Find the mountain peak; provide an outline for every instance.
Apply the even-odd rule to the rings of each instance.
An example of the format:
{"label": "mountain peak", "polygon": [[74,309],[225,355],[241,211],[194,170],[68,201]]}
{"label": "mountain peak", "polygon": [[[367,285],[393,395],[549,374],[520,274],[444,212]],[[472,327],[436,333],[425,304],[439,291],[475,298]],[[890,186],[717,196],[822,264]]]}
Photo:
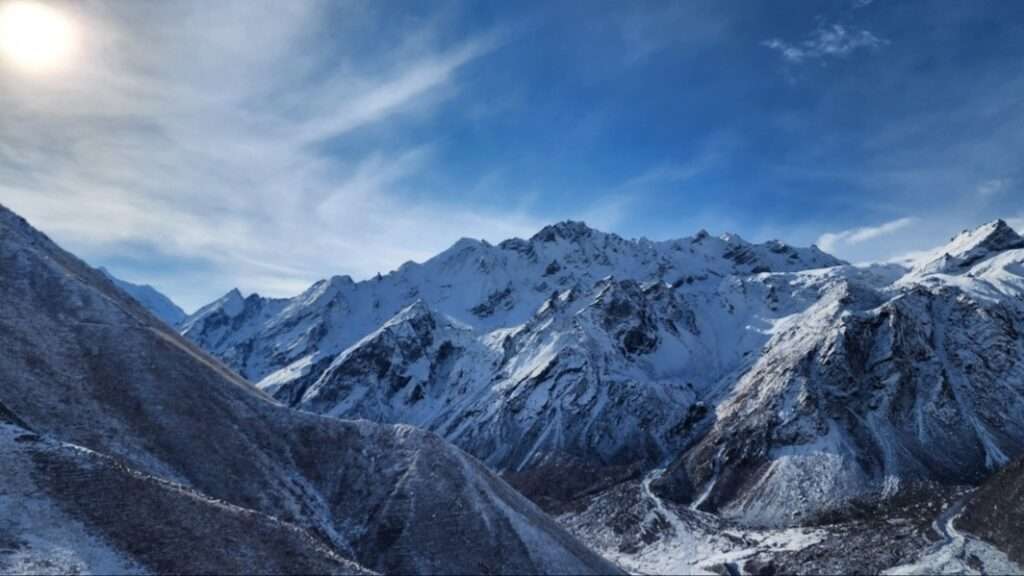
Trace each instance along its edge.
{"label": "mountain peak", "polygon": [[1024,248],[1024,240],[1005,220],[999,219],[970,230],[965,230],[953,238],[947,245],[933,253],[918,269],[922,271],[950,273],[965,270],[977,263],[999,253],[1011,250]]}
{"label": "mountain peak", "polygon": [[347,275],[334,275],[329,278],[319,280],[313,284],[300,296],[304,301],[309,303],[326,298],[329,299],[334,298],[337,293],[344,288],[356,285],[351,277]]}
{"label": "mountain peak", "polygon": [[966,230],[952,239],[951,243],[946,248],[946,252],[953,256],[959,256],[974,249],[983,248],[989,251],[996,252],[1019,248],[1024,244],[1024,240],[1004,219],[998,219],[970,231]]}
{"label": "mountain peak", "polygon": [[241,312],[244,307],[245,299],[238,288],[234,288],[210,305],[210,307],[218,308],[224,311],[228,316],[234,316]]}
{"label": "mountain peak", "polygon": [[[459,260],[479,254],[481,250],[489,245],[480,240],[467,237],[461,237],[447,249],[427,260],[427,262]],[[420,265],[414,262],[406,262],[399,268],[399,272],[415,268]]]}
{"label": "mountain peak", "polygon": [[553,242],[562,239],[570,241],[576,241],[593,235],[596,231],[581,221],[566,220],[550,225],[546,226],[531,238],[531,240],[545,242]]}
{"label": "mountain peak", "polygon": [[723,241],[729,244],[745,245],[750,244],[738,234],[734,233],[728,232],[721,234],[719,238]]}

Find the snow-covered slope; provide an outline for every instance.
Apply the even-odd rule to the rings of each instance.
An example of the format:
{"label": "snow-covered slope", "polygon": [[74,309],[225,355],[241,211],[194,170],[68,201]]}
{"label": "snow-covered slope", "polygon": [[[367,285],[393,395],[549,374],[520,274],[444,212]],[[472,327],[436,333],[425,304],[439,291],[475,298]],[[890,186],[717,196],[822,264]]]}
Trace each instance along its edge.
{"label": "snow-covered slope", "polygon": [[168,297],[150,285],[141,285],[128,282],[115,277],[106,269],[102,267],[98,269],[111,280],[115,285],[137,301],[157,317],[172,327],[177,325],[186,318],[186,313]]}
{"label": "snow-covered slope", "polygon": [[509,240],[496,246],[465,240],[423,265],[409,264],[387,276],[357,284],[344,277],[321,282],[294,300],[270,300],[233,293],[184,322],[184,332],[285,402],[326,415],[410,423],[436,432],[510,476],[540,469],[563,477],[585,474],[595,486],[607,480],[605,471],[672,465],[651,487],[664,497],[752,525],[790,525],[842,510],[853,500],[892,497],[918,482],[975,483],[1024,450],[1024,239],[999,220],[966,233],[910,266],[848,266],[814,249],[797,249],[778,244],[751,245],[731,235],[716,239],[705,234],[670,242],[629,241],[570,222],[548,227],[529,240]]}
{"label": "snow-covered slope", "polygon": [[755,245],[734,236],[712,237],[703,232],[692,238],[663,242],[627,240],[591,229],[578,222],[565,222],[547,227],[529,240],[511,239],[496,246],[464,238],[444,252],[422,264],[409,262],[390,274],[356,284],[347,275],[318,282],[301,295],[288,300],[267,299],[254,295],[244,298],[235,290],[190,316],[180,327],[183,334],[225,361],[249,380],[277,383],[307,369],[321,359],[336,356],[417,300],[481,333],[519,325],[529,320],[553,292],[574,289],[587,293],[603,277],[713,286],[726,275],[771,271],[789,271],[835,265],[838,261],[814,248],[796,249],[777,242]]}
{"label": "snow-covered slope", "polygon": [[410,423],[439,433],[500,470],[522,470],[554,455],[607,465],[662,459],[682,448],[706,408],[696,401],[765,340],[766,325],[750,327],[749,303],[736,293],[749,289],[764,298],[752,307],[774,316],[770,271],[793,271],[840,264],[815,248],[797,249],[775,242],[754,246],[735,236],[715,238],[703,233],[687,239],[664,242],[632,241],[595,231],[579,223],[567,222],[546,228],[529,240],[512,239],[495,246],[466,239],[424,264],[408,264],[390,275],[357,284],[344,276],[322,281],[291,300],[273,300],[231,292],[184,322],[182,332],[284,402],[333,416]]}
{"label": "snow-covered slope", "polygon": [[43,558],[64,558],[57,571],[238,572],[349,572],[357,569],[350,561],[377,571],[400,573],[611,573],[617,569],[582,546],[533,505],[475,460],[434,435],[411,428],[325,418],[281,406],[167,328],[99,273],[59,248],[17,216],[0,207],[0,415],[0,548],[0,571],[41,571]]}
{"label": "snow-covered slope", "polygon": [[1024,450],[1024,343],[1019,335],[1024,327],[1024,251],[1020,237],[999,221],[958,237],[940,254],[947,265],[918,267],[891,286],[880,288],[846,277],[826,284],[816,303],[778,327],[758,358],[716,406],[712,428],[695,447],[682,453],[659,487],[683,502],[692,502],[701,494],[701,508],[759,524],[800,523],[813,515],[842,509],[854,498],[894,495],[906,483],[934,480],[950,484],[974,484]]}

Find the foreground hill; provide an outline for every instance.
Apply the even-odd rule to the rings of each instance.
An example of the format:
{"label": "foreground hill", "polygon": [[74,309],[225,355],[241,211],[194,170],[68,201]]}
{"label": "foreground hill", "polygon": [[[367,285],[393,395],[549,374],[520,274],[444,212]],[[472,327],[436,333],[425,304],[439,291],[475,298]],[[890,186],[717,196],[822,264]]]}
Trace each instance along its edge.
{"label": "foreground hill", "polygon": [[0,417],[0,493],[0,548],[0,571],[44,571],[59,549],[63,559],[55,570],[242,573],[379,571],[405,573],[610,573],[618,570],[572,539],[537,508],[476,461],[433,435],[410,428],[343,421],[294,412],[276,403],[174,333],[97,272],[66,253],[16,215],[0,207]]}

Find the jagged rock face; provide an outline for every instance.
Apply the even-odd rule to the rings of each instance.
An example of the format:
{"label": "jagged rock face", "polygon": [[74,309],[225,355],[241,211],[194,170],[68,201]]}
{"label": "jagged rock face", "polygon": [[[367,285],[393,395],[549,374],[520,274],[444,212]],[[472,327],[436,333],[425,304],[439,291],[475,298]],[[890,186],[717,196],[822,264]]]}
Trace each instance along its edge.
{"label": "jagged rock face", "polygon": [[1024,248],[1024,239],[1002,219],[973,230],[966,230],[952,239],[949,244],[942,249],[921,259],[915,267],[915,271],[921,274],[937,273],[956,274],[965,272],[975,264],[999,253]]}
{"label": "jagged rock face", "polygon": [[[0,365],[0,403],[6,424],[0,425],[0,483],[17,488],[13,502],[0,494],[0,547],[13,540],[26,567],[51,553],[51,543],[62,538],[78,559],[66,570],[173,572],[354,572],[364,568],[395,573],[606,573],[618,570],[576,542],[534,506],[472,458],[433,435],[416,429],[330,419],[283,408],[157,321],[98,272],[62,251],[12,213],[0,208]],[[34,522],[32,508],[19,505],[18,494],[28,495],[73,536],[54,535],[52,522]],[[156,541],[176,546],[163,552],[138,544]],[[39,449],[21,450],[19,442],[38,442]],[[126,497],[133,504],[130,519],[121,505]],[[230,541],[232,556],[224,556],[221,544]]]}
{"label": "jagged rock face", "polygon": [[341,417],[356,416],[376,421],[403,422],[420,425],[436,415],[439,405],[452,401],[452,389],[459,376],[459,365],[465,364],[468,356],[485,361],[487,354],[474,340],[469,330],[431,312],[420,302],[403,311],[379,330],[342,354],[331,363],[317,380],[308,386],[302,381],[290,382],[279,389],[277,396],[312,411]]}
{"label": "jagged rock face", "polygon": [[392,274],[357,283],[345,276],[319,282],[294,299],[278,300],[242,296],[235,291],[198,311],[181,324],[181,332],[249,379],[272,391],[285,382],[308,376],[314,366],[324,369],[323,359],[336,356],[413,303],[421,299],[428,307],[482,333],[516,326],[528,321],[553,292],[575,288],[588,293],[599,280],[610,275],[618,279],[713,286],[724,276],[762,271],[793,271],[834,265],[841,262],[815,248],[793,248],[780,243],[750,244],[737,237],[715,238],[706,235],[664,242],[634,241],[590,229],[581,223],[567,222],[547,227],[529,240],[515,239],[496,245],[465,239],[423,264],[408,263]]}
{"label": "jagged rock face", "polygon": [[[773,337],[756,363],[717,407],[715,425],[696,447],[683,454],[661,484],[666,494],[694,502],[701,493],[700,507],[757,524],[797,523],[812,515],[844,507],[852,498],[891,495],[903,484],[930,479],[950,484],[974,484],[1024,450],[1024,349],[1019,330],[1024,324],[1020,269],[1024,251],[1016,250],[991,254],[998,262],[980,261],[957,276],[931,275],[884,290],[845,281]],[[998,243],[982,235],[977,245],[1013,246],[997,226]]]}
{"label": "jagged rock face", "polygon": [[481,339],[471,330],[417,302],[339,356],[311,386],[298,379],[278,389],[277,396],[307,410],[340,417],[357,417],[410,423],[438,432],[500,470],[520,470],[551,454],[571,455],[596,464],[619,465],[638,460],[654,461],[680,446],[680,416],[689,414],[695,391],[683,382],[661,382],[656,386],[647,385],[655,377],[649,357],[660,347],[685,345],[678,339],[694,327],[687,309],[663,286],[642,290],[635,282],[607,280],[599,284],[591,301],[573,300],[572,291],[554,295],[525,326]]}
{"label": "jagged rock face", "polygon": [[[763,334],[746,334],[741,328],[750,322],[719,291],[694,295],[658,282],[646,284],[609,278],[598,282],[588,294],[574,288],[551,295],[525,325],[481,336],[419,302],[343,353],[313,382],[297,379],[275,391],[278,398],[308,410],[329,415],[411,423],[435,431],[500,470],[519,472],[552,462],[575,462],[582,469],[656,463],[693,443],[708,426],[708,407],[701,399],[743,359],[743,348],[755,349],[767,339]],[[808,297],[800,293],[783,298],[774,292],[774,278],[758,278],[723,286],[726,295],[738,291],[750,299],[764,299],[763,308],[784,311]],[[733,353],[720,353],[705,339],[705,333],[732,339]],[[693,302],[700,301],[704,315],[696,313]],[[600,483],[603,473],[590,474]]]}
{"label": "jagged rock face", "polygon": [[[746,278],[756,270],[799,270],[837,264],[837,260],[814,249],[796,249],[777,243],[754,245],[735,237],[713,238],[706,234],[670,242],[630,241],[570,221],[546,228],[528,240],[513,239],[495,246],[465,239],[425,264],[408,264],[390,275],[357,284],[341,277],[320,283],[293,300],[276,302],[232,293],[185,321],[182,332],[284,402],[323,414],[410,423],[433,430],[501,470],[519,470],[552,454],[584,459],[591,465],[617,466],[637,461],[656,461],[682,448],[693,433],[696,395],[733,368],[744,351],[763,342],[762,335],[748,334],[728,351],[715,351],[717,342],[701,341],[701,331],[744,331],[741,313],[726,321],[717,318],[736,306],[721,295],[724,278]],[[695,308],[712,308],[711,315],[698,319]]]}

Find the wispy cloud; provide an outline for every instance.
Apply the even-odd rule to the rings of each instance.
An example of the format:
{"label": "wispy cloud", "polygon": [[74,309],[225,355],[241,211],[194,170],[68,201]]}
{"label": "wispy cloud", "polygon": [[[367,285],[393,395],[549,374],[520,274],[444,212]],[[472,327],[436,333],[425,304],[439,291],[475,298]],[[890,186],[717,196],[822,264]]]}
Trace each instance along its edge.
{"label": "wispy cloud", "polygon": [[1010,189],[1012,182],[1009,178],[998,178],[996,179],[991,179],[980,183],[976,189],[977,194],[983,198],[991,198],[1002,194]]}
{"label": "wispy cloud", "polygon": [[773,38],[763,41],[762,45],[779,53],[787,63],[799,64],[811,61],[823,61],[827,59],[845,58],[859,50],[877,50],[889,42],[866,29],[853,29],[840,24],[819,25],[805,40],[794,43],[777,38]]}
{"label": "wispy cloud", "polygon": [[74,72],[45,78],[3,78],[0,82],[0,105],[5,110],[0,132],[0,199],[74,249],[99,264],[146,245],[145,254],[166,261],[163,276],[147,278],[191,307],[234,285],[279,294],[293,293],[323,275],[341,271],[363,276],[389,270],[407,259],[424,259],[464,234],[490,238],[527,233],[539,226],[524,214],[505,215],[420,199],[412,194],[432,152],[431,141],[389,136],[412,122],[427,119],[446,102],[458,96],[461,71],[485,57],[502,42],[498,33],[441,42],[434,21],[414,21],[415,28],[392,26],[396,38],[388,51],[370,52],[355,47],[373,28],[372,5],[305,2],[238,2],[67,4],[84,37]]}
{"label": "wispy cloud", "polygon": [[490,51],[497,43],[496,35],[483,38],[478,38],[460,45],[457,49],[419,59],[414,66],[404,69],[368,87],[348,102],[326,101],[320,113],[307,120],[302,135],[307,141],[315,141],[338,136],[368,124],[380,121],[397,112],[428,92],[450,83],[454,75],[460,68]]}
{"label": "wispy cloud", "polygon": [[[622,54],[626,62],[630,64],[640,62],[674,44],[699,45],[717,39],[725,33],[725,23],[717,11],[714,2],[698,2],[678,3],[669,2],[658,4],[652,4],[649,10],[627,10],[624,14],[614,14],[614,24],[618,29],[623,49]],[[629,7],[629,4],[622,4],[621,8]]]}
{"label": "wispy cloud", "polygon": [[827,252],[838,251],[845,247],[853,246],[890,235],[910,227],[917,222],[917,218],[905,217],[871,227],[863,227],[836,232],[822,234],[817,241],[818,247]]}

